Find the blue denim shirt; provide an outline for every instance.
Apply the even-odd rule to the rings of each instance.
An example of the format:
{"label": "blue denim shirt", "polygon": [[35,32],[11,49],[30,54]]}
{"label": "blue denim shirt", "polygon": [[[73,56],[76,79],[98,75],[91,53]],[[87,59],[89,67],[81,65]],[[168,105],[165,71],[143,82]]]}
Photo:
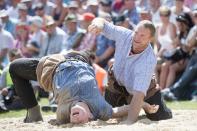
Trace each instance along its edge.
{"label": "blue denim shirt", "polygon": [[[107,120],[112,117],[112,106],[107,103],[104,98],[100,93],[96,82],[94,71],[92,67],[86,63],[79,61],[72,61],[68,61],[63,63],[59,65],[60,66],[56,69],[56,73],[54,75],[54,82],[53,80],[55,91],[54,93],[56,98],[57,103],[62,103],[62,102],[58,100],[62,99],[65,101],[72,101],[73,99],[73,103],[76,103],[76,100],[85,102],[89,107],[92,114],[93,114],[95,121],[96,119]],[[61,96],[65,98],[57,98]]]}

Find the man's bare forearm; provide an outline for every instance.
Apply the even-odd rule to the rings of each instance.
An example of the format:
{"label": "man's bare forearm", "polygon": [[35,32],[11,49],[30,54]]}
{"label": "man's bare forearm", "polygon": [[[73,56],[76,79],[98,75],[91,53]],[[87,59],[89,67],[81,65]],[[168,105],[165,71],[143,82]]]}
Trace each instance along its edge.
{"label": "man's bare forearm", "polygon": [[129,105],[128,115],[127,119],[127,123],[131,124],[135,122],[136,122],[138,117],[143,104],[144,96],[145,95],[141,92],[135,91],[133,92],[133,96],[130,104]]}

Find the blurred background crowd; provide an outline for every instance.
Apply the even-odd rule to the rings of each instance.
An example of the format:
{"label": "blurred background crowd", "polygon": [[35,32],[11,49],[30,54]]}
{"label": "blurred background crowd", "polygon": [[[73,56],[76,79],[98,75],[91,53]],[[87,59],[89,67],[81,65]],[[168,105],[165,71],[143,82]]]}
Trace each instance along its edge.
{"label": "blurred background crowd", "polygon": [[[101,17],[114,24],[120,26],[130,29],[135,29],[135,25],[142,20],[149,20],[153,22],[157,30],[155,39],[151,41],[152,46],[158,59],[158,63],[155,72],[158,82],[166,100],[196,100],[197,94],[197,19],[197,0],[0,0],[0,75],[0,110],[5,111],[8,109],[12,109],[21,108],[22,106],[14,90],[12,82],[9,73],[9,63],[14,60],[23,57],[31,58],[35,57],[39,58],[48,55],[58,53],[64,53],[70,50],[91,50],[95,55],[93,60],[93,64],[99,88],[102,94],[107,81],[107,68],[114,63],[113,56],[116,48],[114,41],[110,40],[101,34],[97,36],[88,32],[88,27],[94,18]],[[34,81],[30,82],[38,92],[41,92],[38,83]],[[47,94],[52,102],[52,93]],[[46,93],[40,93],[45,95]],[[15,102],[18,104],[13,104]]]}

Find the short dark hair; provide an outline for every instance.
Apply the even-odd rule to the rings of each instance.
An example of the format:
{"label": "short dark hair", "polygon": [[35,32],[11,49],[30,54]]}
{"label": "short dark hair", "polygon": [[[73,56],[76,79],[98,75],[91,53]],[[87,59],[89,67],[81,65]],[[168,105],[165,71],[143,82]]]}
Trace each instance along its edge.
{"label": "short dark hair", "polygon": [[155,36],[156,29],[154,25],[151,21],[147,20],[144,20],[139,23],[139,24],[144,26],[146,28],[150,30],[152,38],[153,37]]}

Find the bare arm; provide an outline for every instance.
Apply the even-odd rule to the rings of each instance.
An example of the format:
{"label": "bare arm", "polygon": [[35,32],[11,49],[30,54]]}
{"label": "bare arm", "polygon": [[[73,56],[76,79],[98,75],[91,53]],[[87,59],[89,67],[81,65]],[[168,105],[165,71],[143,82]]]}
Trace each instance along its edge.
{"label": "bare arm", "polygon": [[137,121],[137,119],[139,115],[141,109],[143,105],[144,95],[142,92],[137,91],[133,91],[133,96],[131,101],[129,105],[128,116],[126,122],[128,124],[132,124]]}

